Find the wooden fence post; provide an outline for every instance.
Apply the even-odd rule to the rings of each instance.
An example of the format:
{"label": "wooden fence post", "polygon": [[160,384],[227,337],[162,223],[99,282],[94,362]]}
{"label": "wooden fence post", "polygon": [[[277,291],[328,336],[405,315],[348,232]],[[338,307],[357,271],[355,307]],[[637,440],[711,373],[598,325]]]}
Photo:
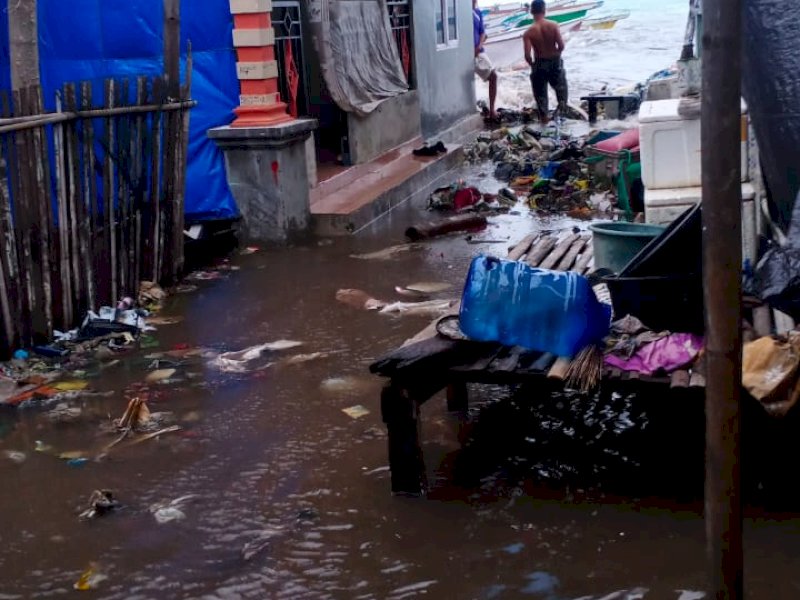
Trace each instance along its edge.
{"label": "wooden fence post", "polygon": [[706,407],[707,422],[706,441],[706,523],[709,566],[709,597],[718,600],[742,600],[743,590],[742,506],[740,477],[741,383],[741,274],[742,270],[741,195],[740,131],[741,125],[741,0],[704,0],[705,26],[703,36],[702,141],[704,279],[706,315],[706,372],[707,384]]}
{"label": "wooden fence post", "polygon": [[26,87],[35,86],[40,83],[39,66],[37,4],[37,0],[11,0],[7,3],[12,86],[15,91]]}

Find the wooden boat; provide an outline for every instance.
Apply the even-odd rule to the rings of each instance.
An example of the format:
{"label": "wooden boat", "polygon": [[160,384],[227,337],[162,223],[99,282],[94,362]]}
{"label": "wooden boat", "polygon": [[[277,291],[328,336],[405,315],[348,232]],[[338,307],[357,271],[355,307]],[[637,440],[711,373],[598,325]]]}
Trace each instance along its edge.
{"label": "wooden boat", "polygon": [[[520,37],[525,30],[532,25],[534,20],[532,15],[524,10],[517,9],[516,11],[505,16],[501,12],[495,17],[486,18],[486,26],[488,39],[486,43],[491,43],[492,38],[518,31]],[[549,8],[547,14],[547,18],[561,25],[573,23],[577,21],[586,19],[589,12],[598,8],[604,4],[603,0],[592,0],[588,2],[579,2],[575,0],[571,0]]]}
{"label": "wooden boat", "polygon": [[630,11],[619,11],[619,12],[604,16],[584,20],[583,27],[599,30],[608,30],[613,29],[620,20],[627,19],[630,15]]}

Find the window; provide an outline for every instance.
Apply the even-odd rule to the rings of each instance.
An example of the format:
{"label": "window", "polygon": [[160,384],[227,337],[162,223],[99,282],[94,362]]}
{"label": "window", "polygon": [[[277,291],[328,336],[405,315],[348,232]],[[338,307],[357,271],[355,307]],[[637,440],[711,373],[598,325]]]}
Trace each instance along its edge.
{"label": "window", "polygon": [[444,48],[458,45],[457,1],[458,0],[434,0],[435,5],[436,38],[438,48]]}

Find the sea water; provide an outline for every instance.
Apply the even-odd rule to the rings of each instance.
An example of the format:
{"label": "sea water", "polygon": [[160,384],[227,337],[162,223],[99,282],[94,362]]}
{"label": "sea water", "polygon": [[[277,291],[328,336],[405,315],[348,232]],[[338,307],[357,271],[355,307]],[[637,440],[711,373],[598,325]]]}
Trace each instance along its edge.
{"label": "sea water", "polygon": [[[658,71],[673,66],[680,56],[689,12],[689,0],[606,0],[603,6],[589,13],[588,18],[594,18],[626,10],[631,12],[629,18],[619,21],[612,30],[583,29],[567,35],[565,52],[563,56],[570,88],[570,101],[578,104],[581,96],[607,89],[612,90],[642,82]],[[499,69],[498,107],[519,108],[532,105],[533,101],[528,68],[523,59],[523,44],[520,40],[502,45],[502,60],[497,61]],[[488,100],[488,86],[476,78],[477,99]],[[497,2],[480,0],[479,5],[489,7],[494,6]],[[488,54],[494,54],[490,45]]]}

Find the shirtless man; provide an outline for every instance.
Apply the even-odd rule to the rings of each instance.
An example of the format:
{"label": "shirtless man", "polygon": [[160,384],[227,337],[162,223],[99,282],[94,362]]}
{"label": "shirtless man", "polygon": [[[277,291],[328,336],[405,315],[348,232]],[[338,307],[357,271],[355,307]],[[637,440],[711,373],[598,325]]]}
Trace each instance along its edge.
{"label": "shirtless man", "polygon": [[[548,84],[554,88],[558,101],[558,114],[563,116],[567,107],[568,95],[568,88],[564,66],[561,56],[565,46],[558,24],[545,18],[546,9],[544,0],[534,0],[530,8],[536,22],[523,35],[525,60],[532,67],[531,80],[534,97],[536,101],[540,122],[545,125],[549,119],[548,94]],[[530,55],[533,49],[534,58]]]}

